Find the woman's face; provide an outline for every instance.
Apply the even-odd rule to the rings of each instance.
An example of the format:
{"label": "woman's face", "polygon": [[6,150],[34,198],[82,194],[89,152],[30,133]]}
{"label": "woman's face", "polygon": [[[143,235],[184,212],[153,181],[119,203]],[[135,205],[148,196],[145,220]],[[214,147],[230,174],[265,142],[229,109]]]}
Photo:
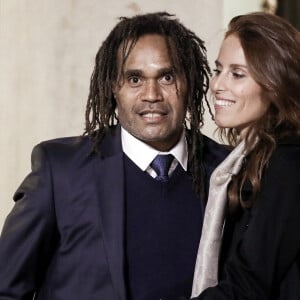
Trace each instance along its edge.
{"label": "woman's face", "polygon": [[270,104],[264,99],[262,99],[262,89],[254,80],[249,72],[243,49],[237,36],[235,35],[229,35],[222,43],[216,63],[215,75],[211,81],[210,87],[215,99],[215,123],[222,128],[236,128],[240,135],[244,136],[251,124],[265,114]]}

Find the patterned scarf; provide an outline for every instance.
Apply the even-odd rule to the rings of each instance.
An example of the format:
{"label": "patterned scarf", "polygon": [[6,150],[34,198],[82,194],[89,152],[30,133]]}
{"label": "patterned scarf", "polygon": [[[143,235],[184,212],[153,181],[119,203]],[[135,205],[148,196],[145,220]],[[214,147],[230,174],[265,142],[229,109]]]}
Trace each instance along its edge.
{"label": "patterned scarf", "polygon": [[218,284],[218,273],[219,257],[222,239],[227,199],[227,189],[233,175],[237,175],[242,166],[244,158],[247,154],[245,147],[245,142],[241,141],[233,151],[229,155],[214,171],[211,176],[208,200],[204,218],[201,238],[196,261],[192,291],[192,297],[197,297],[204,290],[209,287],[212,287]]}

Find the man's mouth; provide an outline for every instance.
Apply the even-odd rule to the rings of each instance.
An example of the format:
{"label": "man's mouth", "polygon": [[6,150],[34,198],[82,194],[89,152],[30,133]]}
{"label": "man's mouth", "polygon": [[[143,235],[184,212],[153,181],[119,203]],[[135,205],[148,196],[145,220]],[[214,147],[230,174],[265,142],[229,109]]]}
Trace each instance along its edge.
{"label": "man's mouth", "polygon": [[162,120],[167,114],[167,112],[162,110],[148,111],[150,110],[143,110],[145,111],[141,111],[139,114],[142,118],[150,122],[158,122]]}

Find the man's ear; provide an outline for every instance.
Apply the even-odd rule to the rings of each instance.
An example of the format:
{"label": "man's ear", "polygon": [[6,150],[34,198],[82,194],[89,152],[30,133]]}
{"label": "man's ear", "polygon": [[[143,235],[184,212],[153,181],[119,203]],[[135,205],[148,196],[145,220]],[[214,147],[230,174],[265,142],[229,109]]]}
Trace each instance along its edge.
{"label": "man's ear", "polygon": [[118,85],[115,81],[112,85],[112,92],[115,99],[116,99],[116,96]]}

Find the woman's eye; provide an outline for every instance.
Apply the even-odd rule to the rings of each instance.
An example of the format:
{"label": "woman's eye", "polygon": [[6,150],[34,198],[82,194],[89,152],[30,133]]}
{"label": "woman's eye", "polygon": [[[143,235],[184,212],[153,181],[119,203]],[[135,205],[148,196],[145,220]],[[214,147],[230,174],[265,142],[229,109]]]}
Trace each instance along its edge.
{"label": "woman's eye", "polygon": [[245,77],[245,75],[240,73],[232,72],[234,73],[232,73],[234,78],[239,79]]}
{"label": "woman's eye", "polygon": [[217,69],[214,69],[213,71],[215,76],[219,75],[221,71]]}

